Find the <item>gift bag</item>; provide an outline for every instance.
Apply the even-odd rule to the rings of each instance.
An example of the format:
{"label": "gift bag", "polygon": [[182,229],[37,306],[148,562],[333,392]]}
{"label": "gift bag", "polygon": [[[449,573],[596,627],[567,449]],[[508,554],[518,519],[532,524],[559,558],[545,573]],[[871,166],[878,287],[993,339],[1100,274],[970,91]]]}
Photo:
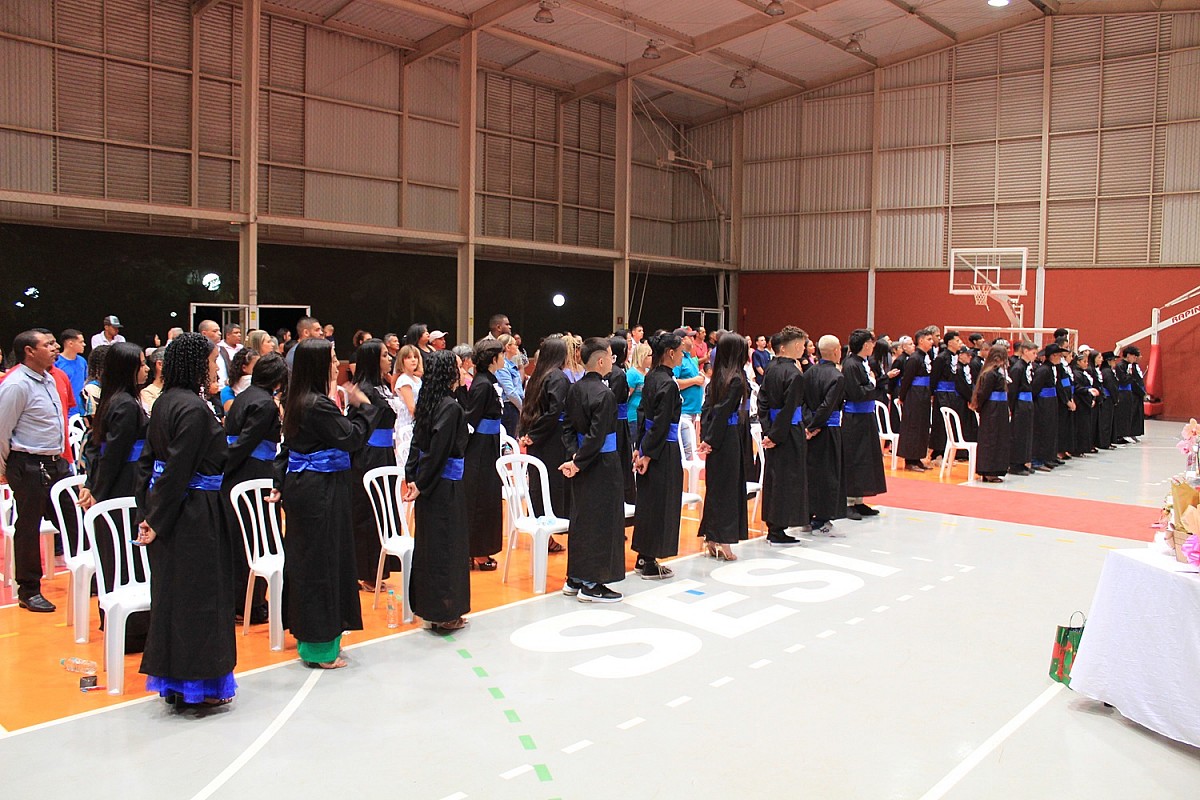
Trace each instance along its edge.
{"label": "gift bag", "polygon": [[[1071,669],[1076,656],[1086,621],[1086,617],[1078,611],[1071,615],[1068,626],[1058,626],[1050,665],[1049,674],[1052,679],[1069,686]],[[1078,626],[1074,626],[1074,618],[1078,614],[1084,621]]]}

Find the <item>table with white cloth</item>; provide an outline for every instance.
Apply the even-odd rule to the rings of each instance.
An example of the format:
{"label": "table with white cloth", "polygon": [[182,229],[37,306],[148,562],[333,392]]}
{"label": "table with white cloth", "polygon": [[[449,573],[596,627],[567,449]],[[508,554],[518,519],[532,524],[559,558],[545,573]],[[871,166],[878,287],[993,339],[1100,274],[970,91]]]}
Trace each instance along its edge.
{"label": "table with white cloth", "polygon": [[1071,689],[1082,695],[1112,705],[1129,719],[1174,740],[1200,747],[1200,606],[1200,577],[1195,566],[1180,563],[1173,558],[1148,548],[1111,551],[1106,559],[1071,674]]}

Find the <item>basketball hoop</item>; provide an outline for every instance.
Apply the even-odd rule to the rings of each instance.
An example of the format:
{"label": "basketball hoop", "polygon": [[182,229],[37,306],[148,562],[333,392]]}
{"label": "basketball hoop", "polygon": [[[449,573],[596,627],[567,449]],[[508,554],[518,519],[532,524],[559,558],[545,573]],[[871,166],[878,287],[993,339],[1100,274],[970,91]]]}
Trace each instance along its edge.
{"label": "basketball hoop", "polygon": [[989,308],[989,298],[992,292],[992,288],[985,284],[972,284],[972,292],[976,306],[981,306],[985,308]]}

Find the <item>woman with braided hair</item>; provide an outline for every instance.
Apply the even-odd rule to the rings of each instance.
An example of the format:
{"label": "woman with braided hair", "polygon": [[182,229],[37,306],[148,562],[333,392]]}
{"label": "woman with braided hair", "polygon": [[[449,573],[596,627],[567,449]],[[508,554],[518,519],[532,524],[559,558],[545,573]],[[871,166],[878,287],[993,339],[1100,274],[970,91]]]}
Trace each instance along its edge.
{"label": "woman with braided hair", "polygon": [[459,357],[448,351],[435,351],[425,356],[425,372],[415,414],[415,426],[407,464],[405,501],[414,502],[416,536],[409,596],[413,613],[421,617],[427,629],[442,634],[461,629],[467,622],[462,616],[470,610],[469,545],[466,507],[462,501],[465,488],[462,481],[464,463],[469,437],[465,413],[453,396],[459,377]]}
{"label": "woman with braided hair", "polygon": [[163,390],[149,424],[140,461],[136,500],[145,514],[136,543],[147,546],[151,570],[151,602],[150,625],[140,671],[148,676],[147,690],[156,691],[170,703],[220,705],[231,701],[237,688],[232,672],[236,663],[235,631],[229,615],[233,604],[231,535],[227,531],[220,491],[227,450],[225,432],[202,395],[216,374],[217,350],[204,335],[186,332],[171,342],[163,359]]}

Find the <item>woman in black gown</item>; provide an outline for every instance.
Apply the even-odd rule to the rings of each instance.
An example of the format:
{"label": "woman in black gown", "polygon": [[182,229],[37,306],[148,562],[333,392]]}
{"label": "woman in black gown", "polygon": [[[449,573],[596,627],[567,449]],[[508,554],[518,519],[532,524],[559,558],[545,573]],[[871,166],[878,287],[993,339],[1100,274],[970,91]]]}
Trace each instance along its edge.
{"label": "woman in black gown", "polygon": [[[339,654],[342,631],[362,629],[353,541],[351,454],[365,446],[381,415],[357,385],[349,388],[350,411],[344,416],[331,398],[339,364],[328,341],[308,338],[296,346],[283,423],[285,446],[277,461],[277,477],[286,516],[284,603],[284,623],[298,641],[298,656],[308,665],[330,669],[347,666]],[[284,476],[278,473],[279,466],[287,467]]]}
{"label": "woman in black gown", "polygon": [[463,481],[466,495],[471,564],[474,568],[484,571],[496,570],[498,564],[492,556],[501,550],[503,533],[502,482],[495,464],[500,455],[500,439],[502,410],[499,387],[495,374],[504,364],[504,352],[498,341],[484,340],[477,345],[474,357],[476,373],[466,397],[465,408],[467,422],[473,429],[466,449]]}
{"label": "woman in black gown", "polygon": [[[377,425],[363,448],[352,454],[352,495],[355,549],[360,587],[365,591],[374,593],[381,549],[377,525],[369,496],[363,483],[363,477],[371,469],[386,466],[396,466],[395,427],[400,400],[393,392],[384,377],[390,364],[386,349],[380,339],[368,339],[359,346],[356,352],[356,367],[353,382],[368,398],[379,413]],[[395,558],[385,559],[382,579],[390,576],[390,562]]]}
{"label": "woman in black gown", "polygon": [[670,578],[674,571],[657,563],[657,559],[675,556],[678,552],[682,491],[682,465],[678,442],[681,399],[672,370],[682,362],[681,338],[673,333],[651,337],[653,367],[646,376],[638,418],[638,443],[634,455],[638,501],[635,512],[632,548],[638,555],[636,570],[646,579]]}
{"label": "woman in black gown", "polygon": [[453,352],[437,351],[426,356],[424,378],[416,409],[414,434],[406,468],[405,502],[415,501],[415,548],[413,553],[410,596],[413,613],[421,617],[428,629],[443,634],[460,629],[467,624],[463,616],[470,611],[469,544],[462,481],[468,433],[464,411],[454,398],[453,391],[459,380],[458,358]]}
{"label": "woman in black gown", "polygon": [[[562,432],[566,398],[571,384],[562,370],[567,354],[566,343],[560,338],[547,338],[542,343],[536,356],[536,365],[526,387],[526,395],[519,422],[520,443],[525,447],[526,454],[538,458],[547,468],[551,508],[556,516],[569,519],[571,510],[567,482],[557,467],[566,460]],[[534,480],[529,487],[535,507],[540,511],[542,507],[540,482]],[[564,548],[551,537],[548,552],[561,552]]]}
{"label": "woman in black gown", "polygon": [[1004,345],[993,345],[988,352],[981,374],[977,380],[972,406],[980,415],[976,471],[986,483],[1000,483],[1009,469],[1011,438],[1009,427],[1010,415],[1008,387],[1009,379],[1007,372],[1008,350]]}
{"label": "woman in black gown", "polygon": [[610,340],[613,362],[612,370],[607,377],[608,388],[612,391],[617,405],[617,419],[621,423],[617,428],[617,450],[620,459],[622,474],[624,503],[632,505],[636,503],[636,487],[632,465],[632,450],[629,427],[626,421],[631,390],[628,384],[625,367],[627,351],[627,342],[624,337],[614,336]]}
{"label": "woman in black gown", "polygon": [[712,357],[712,377],[708,386],[701,416],[701,440],[698,453],[705,455],[706,493],[699,532],[706,540],[706,555],[728,561],[737,560],[729,545],[748,539],[748,529],[745,460],[741,432],[744,415],[743,405],[749,390],[742,365],[746,362],[748,351],[746,338],[733,333],[723,333],[717,343],[715,353]]}
{"label": "woman in black gown", "polygon": [[224,430],[201,394],[215,378],[217,350],[203,334],[185,332],[170,343],[163,360],[164,391],[156,402],[139,465],[137,500],[146,517],[140,524],[137,543],[147,546],[151,572],[151,618],[140,671],[148,676],[147,691],[156,691],[169,702],[220,704],[231,702],[237,688],[233,673],[237,658],[235,632],[230,616],[233,600],[230,541],[220,491],[227,450]]}

